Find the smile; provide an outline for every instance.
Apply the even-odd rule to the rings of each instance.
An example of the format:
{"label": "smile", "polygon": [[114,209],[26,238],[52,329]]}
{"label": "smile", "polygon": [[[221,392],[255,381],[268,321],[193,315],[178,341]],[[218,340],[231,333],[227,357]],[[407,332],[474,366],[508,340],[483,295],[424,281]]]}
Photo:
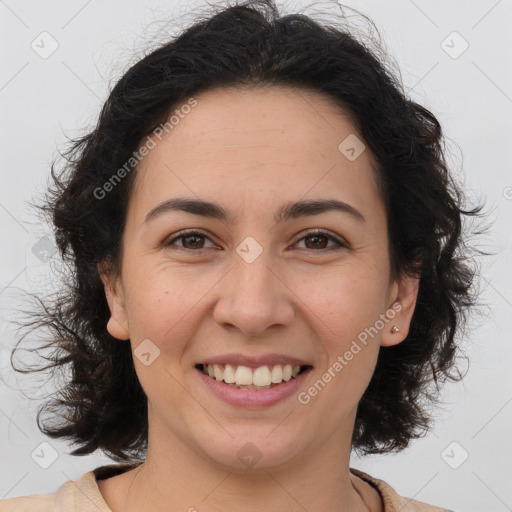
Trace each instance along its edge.
{"label": "smile", "polygon": [[[225,365],[217,363],[213,364],[198,364],[195,368],[196,374],[201,382],[205,385],[205,389],[218,399],[233,406],[257,409],[274,405],[284,401],[299,392],[305,381],[314,368],[310,365],[294,367],[287,365],[260,366],[254,369],[244,366]],[[227,382],[223,379],[233,380],[234,375],[234,382]],[[263,386],[254,383],[265,383]],[[272,380],[279,380],[279,382],[272,382]]]}
{"label": "smile", "polygon": [[200,364],[196,367],[211,378],[235,388],[251,390],[261,390],[270,389],[282,383],[294,379],[304,371],[311,367],[308,365],[297,365],[293,366],[290,364],[283,365],[277,364],[271,366],[265,365],[256,368],[252,368],[242,365],[220,364]]}

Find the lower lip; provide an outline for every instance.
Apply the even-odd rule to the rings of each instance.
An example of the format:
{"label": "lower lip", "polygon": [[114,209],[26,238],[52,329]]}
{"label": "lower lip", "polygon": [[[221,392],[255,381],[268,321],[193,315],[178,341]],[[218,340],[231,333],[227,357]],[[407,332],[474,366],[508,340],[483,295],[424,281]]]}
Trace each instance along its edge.
{"label": "lower lip", "polygon": [[249,390],[239,389],[228,385],[223,382],[209,377],[202,371],[196,368],[198,375],[214,394],[226,402],[232,405],[250,407],[257,407],[273,405],[288,397],[296,392],[312,369],[313,368],[309,367],[295,378],[289,380],[269,389],[261,390]]}

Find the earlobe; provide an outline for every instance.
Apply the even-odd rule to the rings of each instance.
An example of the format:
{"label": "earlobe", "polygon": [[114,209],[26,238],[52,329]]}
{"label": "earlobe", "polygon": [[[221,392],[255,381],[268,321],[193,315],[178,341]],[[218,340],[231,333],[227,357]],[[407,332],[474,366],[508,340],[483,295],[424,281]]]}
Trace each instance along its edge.
{"label": "earlobe", "polygon": [[126,340],[130,338],[129,333],[127,329],[122,325],[111,315],[107,323],[107,330],[111,336],[120,340]]}
{"label": "earlobe", "polygon": [[128,328],[126,327],[127,323],[127,319],[125,310],[123,293],[117,279],[112,279],[112,273],[106,270],[105,266],[101,264],[98,264],[98,271],[103,284],[106,297],[110,311],[110,317],[106,326],[107,330],[111,336],[120,340],[126,340],[130,337]]}
{"label": "earlobe", "polygon": [[393,346],[403,341],[409,334],[410,323],[415,309],[419,287],[419,278],[407,277],[402,278],[396,285],[396,292],[391,304],[386,312],[386,316],[389,320],[382,333],[381,340],[381,346]]}

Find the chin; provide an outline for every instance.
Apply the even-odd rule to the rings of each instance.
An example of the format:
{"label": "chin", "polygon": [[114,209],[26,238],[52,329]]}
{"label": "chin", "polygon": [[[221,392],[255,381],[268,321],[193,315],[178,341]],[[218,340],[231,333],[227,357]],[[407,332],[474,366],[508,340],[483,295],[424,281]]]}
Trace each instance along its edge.
{"label": "chin", "polygon": [[300,444],[283,429],[280,436],[276,433],[278,429],[266,427],[265,428],[247,429],[237,434],[232,433],[232,437],[226,434],[221,442],[216,441],[214,445],[210,441],[206,441],[206,445],[200,449],[205,454],[213,461],[227,470],[242,473],[250,471],[255,472],[259,470],[274,470],[287,465],[297,456],[301,449]]}

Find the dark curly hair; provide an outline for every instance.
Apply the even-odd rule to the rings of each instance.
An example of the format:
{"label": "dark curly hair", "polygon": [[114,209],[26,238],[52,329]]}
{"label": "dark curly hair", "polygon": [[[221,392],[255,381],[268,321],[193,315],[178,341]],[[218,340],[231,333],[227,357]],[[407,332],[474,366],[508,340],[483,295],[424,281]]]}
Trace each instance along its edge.
{"label": "dark curly hair", "polygon": [[362,454],[398,451],[428,431],[431,422],[430,405],[439,402],[439,383],[463,378],[455,362],[462,351],[457,339],[467,324],[468,312],[478,304],[475,280],[479,270],[464,237],[463,216],[481,217],[482,205],[466,211],[462,207],[466,198],[448,170],[444,137],[439,122],[430,111],[408,98],[397,75],[390,70],[381,42],[374,38],[358,37],[356,30],[343,29],[302,14],[281,16],[273,0],[250,0],[205,14],[189,28],[137,61],[116,83],[101,110],[96,127],[82,137],[73,140],[65,155],[66,166],[57,174],[55,160],[51,166],[52,184],[46,189],[44,203],[35,206],[54,224],[55,240],[65,266],[63,285],[54,298],[38,299],[39,312],[32,312],[31,328],[49,328],[52,340],[38,349],[46,363],[37,367],[15,368],[21,372],[49,370],[53,377],[58,369],[65,375],[65,384],[39,408],[37,419],[39,427],[47,436],[68,438],[79,447],[70,453],[83,456],[99,448],[116,461],[142,459],[147,451],[147,398],[136,376],[130,345],[113,338],[105,329],[110,314],[98,268],[100,262],[108,263],[114,272],[120,268],[122,232],[136,166],[100,200],[97,192],[129,159],[156,127],[167,121],[175,108],[194,95],[219,87],[283,86],[325,94],[347,113],[377,161],[376,175],[387,214],[392,278],[407,275],[420,278],[417,302],[407,338],[396,346],[380,348],[375,372],[359,404],[351,447]]}

